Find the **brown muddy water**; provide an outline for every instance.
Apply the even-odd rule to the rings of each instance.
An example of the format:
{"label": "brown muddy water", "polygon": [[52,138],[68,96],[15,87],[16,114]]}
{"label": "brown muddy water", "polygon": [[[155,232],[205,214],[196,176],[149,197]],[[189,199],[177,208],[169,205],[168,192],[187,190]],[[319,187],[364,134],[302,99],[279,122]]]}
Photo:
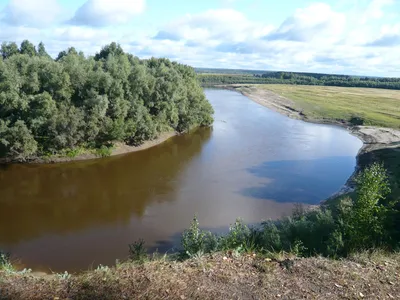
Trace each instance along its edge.
{"label": "brown muddy water", "polygon": [[162,252],[171,251],[178,244],[182,230],[188,227],[193,217],[196,213],[202,226],[221,232],[239,216],[250,223],[268,219],[275,219],[291,213],[294,203],[316,204],[338,190],[354,171],[357,153],[362,145],[361,141],[344,130],[333,126],[311,124],[285,117],[264,107],[233,91],[208,89],[205,94],[215,108],[215,122],[212,128],[199,129],[192,133],[175,137],[164,143],[144,151],[104,159],[53,165],[9,165],[0,167],[0,249],[10,252],[25,266],[40,271],[78,271],[102,265],[113,265],[116,259],[125,259],[128,254],[128,244],[142,237],[150,249]]}

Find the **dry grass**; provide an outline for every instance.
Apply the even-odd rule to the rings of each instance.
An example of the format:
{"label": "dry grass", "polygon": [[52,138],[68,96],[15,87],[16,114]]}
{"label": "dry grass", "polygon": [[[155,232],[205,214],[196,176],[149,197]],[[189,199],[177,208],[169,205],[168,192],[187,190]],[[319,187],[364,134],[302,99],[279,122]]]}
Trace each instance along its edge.
{"label": "dry grass", "polygon": [[278,261],[270,261],[260,257],[249,255],[224,258],[222,253],[200,259],[181,262],[170,262],[163,260],[149,262],[142,265],[125,264],[105,271],[93,271],[63,280],[54,275],[46,276],[0,274],[0,299],[303,299],[398,299],[400,292],[400,254],[373,253],[372,255],[363,254],[355,256],[348,260],[335,261],[322,258],[312,258]]}
{"label": "dry grass", "polygon": [[400,128],[400,91],[396,90],[376,89],[317,86],[285,85],[255,85],[259,89],[271,91],[294,102],[294,109],[302,112],[306,118],[320,120],[348,121],[355,116],[361,117],[364,121],[364,125],[370,125],[396,128]]}

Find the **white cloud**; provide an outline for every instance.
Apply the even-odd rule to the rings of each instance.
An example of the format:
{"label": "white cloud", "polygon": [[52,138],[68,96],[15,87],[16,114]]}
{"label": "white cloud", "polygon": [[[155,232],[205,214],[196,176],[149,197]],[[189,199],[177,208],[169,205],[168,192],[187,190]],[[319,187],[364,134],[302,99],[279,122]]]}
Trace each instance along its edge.
{"label": "white cloud", "polygon": [[101,41],[109,40],[115,38],[109,31],[105,30],[85,27],[73,26],[69,26],[67,27],[62,27],[54,29],[51,33],[52,36],[54,36],[54,39],[68,41],[88,41],[103,40]]}
{"label": "white cloud", "polygon": [[13,26],[7,26],[9,25],[3,26],[3,24],[0,33],[0,42],[5,41],[9,42],[10,41],[19,43],[20,42],[25,39],[36,39],[40,37],[41,31],[40,29],[20,26],[17,27]]}
{"label": "white cloud", "polygon": [[387,47],[400,46],[400,23],[396,23],[398,24],[390,25],[383,25],[378,36],[374,36],[370,37],[369,42],[365,44],[368,46],[383,47]]}
{"label": "white cloud", "polygon": [[134,16],[143,12],[145,8],[145,0],[112,0],[114,1],[106,0],[88,0],[77,10],[74,16],[70,21],[71,23],[76,25],[97,26],[119,25],[121,24],[128,23]]}
{"label": "white cloud", "polygon": [[60,12],[60,8],[56,0],[11,0],[6,7],[2,13],[1,21],[9,25],[14,26],[29,26],[33,27],[42,26],[48,25],[54,22],[58,16]]}
{"label": "white cloud", "polygon": [[321,40],[322,39],[336,40],[344,31],[346,23],[346,17],[344,14],[333,11],[329,5],[324,3],[316,3],[309,6],[309,7],[297,9],[294,15],[286,19],[277,30],[266,37],[269,40],[285,40],[301,42],[308,42],[317,39]]}
{"label": "white cloud", "polygon": [[[394,10],[389,10],[392,0],[372,0],[353,16],[351,11],[335,11],[329,4],[317,3],[298,9],[278,26],[271,25],[268,20],[256,22],[251,19],[252,16],[233,9],[213,9],[194,14],[188,14],[163,25],[158,25],[149,31],[139,28],[121,27],[117,30],[107,25],[120,25],[129,21],[144,10],[144,1],[126,1],[90,0],[77,10],[70,24],[58,25],[55,20],[42,18],[41,22],[33,12],[40,11],[26,0],[12,0],[5,10],[9,11],[12,3],[21,5],[26,2],[28,9],[22,10],[11,9],[25,15],[24,22],[14,23],[12,15],[3,15],[8,24],[1,24],[0,41],[29,39],[36,44],[42,40],[52,55],[72,46],[89,54],[97,53],[102,46],[113,41],[119,42],[126,51],[143,58],[152,57],[166,57],[194,66],[318,72],[400,76],[400,71],[396,70],[396,66],[400,65],[400,57],[395,54],[400,52],[400,23],[391,22],[387,15]],[[41,30],[33,28],[50,21],[54,26]],[[56,3],[49,0],[39,0],[45,3]],[[363,24],[365,16],[369,16],[367,22]]]}
{"label": "white cloud", "polygon": [[384,9],[386,7],[394,4],[394,0],[372,0],[369,4],[361,19],[361,23],[364,24],[369,21],[383,18],[385,14]]}
{"label": "white cloud", "polygon": [[194,15],[187,15],[181,19],[171,23],[157,33],[154,39],[161,39],[195,41],[199,43],[206,43],[217,44],[227,40],[234,42],[238,42],[253,38],[258,38],[266,34],[272,30],[273,26],[266,26],[252,22],[246,18],[244,14],[238,11],[231,9],[219,9],[215,10],[210,10]]}

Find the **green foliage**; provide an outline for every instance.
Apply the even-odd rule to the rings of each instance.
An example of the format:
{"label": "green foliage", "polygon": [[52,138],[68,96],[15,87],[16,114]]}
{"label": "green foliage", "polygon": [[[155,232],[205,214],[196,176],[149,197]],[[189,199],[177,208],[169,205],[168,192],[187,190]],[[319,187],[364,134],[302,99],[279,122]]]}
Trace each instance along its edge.
{"label": "green foliage", "polygon": [[31,132],[26,125],[23,120],[18,120],[11,126],[5,127],[4,121],[0,127],[3,132],[3,136],[0,142],[2,144],[2,148],[6,150],[4,151],[18,160],[24,160],[35,153],[37,150],[37,143],[34,138]]}
{"label": "green foliage", "polygon": [[239,249],[243,251],[248,252],[255,250],[256,241],[256,237],[257,237],[255,229],[250,228],[244,223],[242,219],[238,218],[234,224],[230,226],[228,234],[224,236],[220,237],[219,246],[220,249],[228,250],[229,249]]}
{"label": "green foliage", "polygon": [[111,156],[113,148],[111,145],[111,147],[105,146],[107,145],[103,145],[99,148],[95,150],[97,151],[95,152],[97,156],[102,157],[107,157]]}
{"label": "green foliage", "polygon": [[37,55],[40,56],[46,57],[50,57],[45,48],[45,46],[41,41],[38,46]]}
{"label": "green foliage", "polygon": [[186,255],[190,257],[198,256],[202,254],[209,253],[218,249],[218,240],[216,236],[209,231],[206,231],[199,228],[199,223],[196,216],[192,220],[190,228],[184,231],[182,235],[181,243]]}
{"label": "green foliage", "polygon": [[355,200],[347,197],[336,203],[329,206],[323,206],[309,210],[297,207],[292,216],[275,222],[271,221],[262,222],[260,226],[250,228],[239,219],[230,227],[229,232],[225,235],[217,237],[209,232],[201,230],[195,216],[190,228],[183,233],[182,245],[188,256],[192,257],[197,253],[204,254],[219,250],[231,250],[238,254],[244,252],[255,251],[265,253],[291,253],[297,256],[305,256],[322,255],[332,257],[341,257],[361,250],[379,248],[394,249],[400,245],[398,235],[391,234],[396,228],[396,208],[400,203],[400,201],[386,201],[385,196],[389,193],[389,189],[385,170],[380,164],[373,164],[358,174],[356,180],[357,184]]}
{"label": "green foliage", "polygon": [[31,57],[36,55],[37,53],[34,45],[27,40],[24,40],[21,44],[20,49],[20,53],[23,54],[31,56]]}
{"label": "green foliage", "polygon": [[144,245],[145,243],[143,239],[140,239],[140,240],[133,242],[135,243],[129,244],[129,257],[132,261],[139,262],[144,262],[148,257],[146,249]]}
{"label": "green foliage", "polygon": [[[198,126],[209,126],[212,122],[213,110],[198,82],[194,71],[191,67],[173,62],[167,59],[157,59],[141,60],[123,51],[120,45],[113,43],[104,47],[95,57],[87,57],[73,47],[61,52],[55,61],[47,54],[44,44],[40,43],[36,49],[29,41],[23,41],[19,50],[15,43],[3,43],[1,47],[0,72],[0,156],[20,160],[43,155],[47,153],[60,154],[68,148],[73,156],[75,149],[89,145],[100,149],[100,155],[108,155],[108,149],[101,147],[117,141],[133,145],[137,145],[155,138],[161,133],[172,130],[182,132]],[[15,134],[19,129],[22,133],[20,137]]]}
{"label": "green foliage", "polygon": [[11,57],[11,56],[19,53],[19,50],[17,45],[15,42],[9,43],[3,42],[1,46],[0,53],[4,60],[5,59]]}
{"label": "green foliage", "polygon": [[374,163],[356,176],[355,181],[357,183],[355,200],[351,203],[341,203],[342,207],[342,213],[345,233],[348,241],[348,246],[349,250],[361,250],[364,248],[368,248],[380,246],[391,237],[387,235],[387,226],[393,225],[388,223],[388,218],[390,213],[393,209],[395,203],[384,203],[385,198],[390,192],[386,171],[382,165]]}
{"label": "green foliage", "polygon": [[10,259],[10,255],[7,253],[3,253],[5,252],[0,251],[0,270],[3,270],[7,272],[12,272],[14,271],[14,267],[12,265]]}
{"label": "green foliage", "polygon": [[208,86],[223,84],[282,84],[305,85],[333,86],[350,87],[380,88],[400,90],[400,78],[379,78],[355,76],[306,73],[284,72],[265,72],[246,70],[237,70],[236,73],[231,70],[223,70],[205,71],[200,69],[196,71],[199,73],[198,78],[199,82],[203,85]]}

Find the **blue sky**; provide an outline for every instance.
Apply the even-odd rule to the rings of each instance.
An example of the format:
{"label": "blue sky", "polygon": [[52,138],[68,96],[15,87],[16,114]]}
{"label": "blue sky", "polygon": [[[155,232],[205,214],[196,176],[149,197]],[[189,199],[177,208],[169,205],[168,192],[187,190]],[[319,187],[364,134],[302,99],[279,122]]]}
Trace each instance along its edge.
{"label": "blue sky", "polygon": [[165,57],[198,67],[240,68],[251,69],[300,71],[387,76],[400,76],[400,0],[347,0],[325,1],[291,0],[205,0],[199,1],[175,0],[0,0],[0,42],[30,40],[35,43],[43,41],[50,53],[54,56],[64,49],[73,46],[87,54],[94,54],[104,45],[113,41],[120,43],[125,50],[142,58],[154,57]]}

